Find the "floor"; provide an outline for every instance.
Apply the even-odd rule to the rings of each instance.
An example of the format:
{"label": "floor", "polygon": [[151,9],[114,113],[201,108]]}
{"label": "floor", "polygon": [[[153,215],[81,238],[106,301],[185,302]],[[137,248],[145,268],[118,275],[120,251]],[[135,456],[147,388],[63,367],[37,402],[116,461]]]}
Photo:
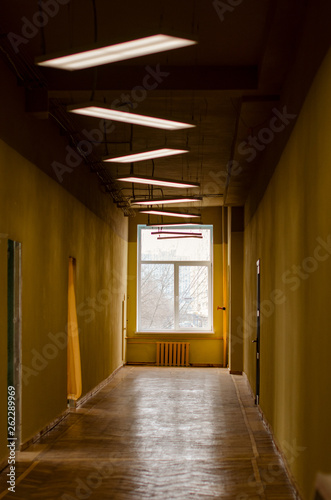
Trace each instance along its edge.
{"label": "floor", "polygon": [[126,366],[117,373],[112,381],[80,408],[71,412],[60,424],[37,443],[18,454],[16,494],[6,491],[6,470],[0,477],[0,498],[20,500],[37,499],[57,500],[154,499],[166,500],[175,499],[220,499],[243,500],[268,499],[281,500],[296,498],[270,436],[264,425],[243,377],[230,375],[226,369],[212,368],[179,368]]}

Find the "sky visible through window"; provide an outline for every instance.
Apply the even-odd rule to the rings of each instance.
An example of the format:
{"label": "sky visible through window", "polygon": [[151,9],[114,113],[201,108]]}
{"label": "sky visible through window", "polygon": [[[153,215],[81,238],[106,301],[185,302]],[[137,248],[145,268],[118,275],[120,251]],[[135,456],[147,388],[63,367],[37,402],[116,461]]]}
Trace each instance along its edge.
{"label": "sky visible through window", "polygon": [[179,227],[178,229],[173,228],[163,230],[164,233],[168,231],[185,233],[187,234],[202,233],[203,238],[201,239],[194,238],[172,239],[162,240],[158,239],[158,235],[154,234],[158,230],[154,229],[142,229],[141,234],[141,261],[148,261],[210,261],[210,229],[184,229]]}

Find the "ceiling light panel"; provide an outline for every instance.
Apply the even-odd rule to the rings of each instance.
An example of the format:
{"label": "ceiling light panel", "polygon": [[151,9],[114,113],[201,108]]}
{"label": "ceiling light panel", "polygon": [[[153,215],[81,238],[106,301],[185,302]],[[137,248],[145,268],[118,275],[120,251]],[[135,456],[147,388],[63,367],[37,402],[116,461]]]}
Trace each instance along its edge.
{"label": "ceiling light panel", "polygon": [[195,125],[189,124],[153,117],[135,114],[133,113],[116,110],[109,107],[103,106],[96,104],[87,103],[87,104],[68,106],[67,111],[81,115],[110,120],[155,128],[166,130],[176,130],[195,127]]}
{"label": "ceiling light panel", "polygon": [[123,156],[116,157],[110,158],[103,158],[104,163],[105,162],[129,163],[147,160],[175,155],[186,153],[189,151],[185,150],[174,149],[164,148],[160,149],[131,154]]}
{"label": "ceiling light panel", "polygon": [[147,227],[151,228],[160,228],[164,227],[169,228],[177,228],[194,226],[198,226],[202,225],[202,224],[201,220],[200,222],[188,222],[164,223],[158,223],[152,224],[154,223],[148,224],[147,223]]}
{"label": "ceiling light panel", "polygon": [[125,176],[117,178],[116,181],[127,182],[149,185],[153,185],[165,187],[184,188],[197,188],[200,186],[198,183],[179,181],[150,177],[142,176],[128,175],[130,176]]}
{"label": "ceiling light panel", "polygon": [[142,210],[138,213],[154,215],[170,216],[184,218],[196,218],[201,216],[196,214],[191,214],[179,212],[166,211],[156,210]]}
{"label": "ceiling light panel", "polygon": [[203,236],[187,235],[189,236],[167,236],[161,237],[160,235],[157,239],[159,242],[159,240],[176,239],[183,239],[192,238],[203,239]]}
{"label": "ceiling light panel", "polygon": [[152,232],[151,231],[151,235],[182,235],[187,236],[189,235],[202,236],[202,233],[192,233],[184,232],[172,231],[168,231],[158,230],[160,231]]}
{"label": "ceiling light panel", "polygon": [[39,65],[49,67],[72,71],[93,67],[143,56],[184,47],[196,44],[197,42],[192,40],[170,36],[162,34],[150,36],[117,44],[89,49],[90,50],[83,50],[77,53],[55,54],[52,56],[48,56],[37,58],[35,62]]}
{"label": "ceiling light panel", "polygon": [[155,199],[143,200],[135,201],[131,202],[131,206],[137,206],[144,205],[148,206],[155,205],[163,205],[167,204],[184,203],[188,203],[197,202],[202,200],[202,198],[198,197],[186,197],[182,198],[178,198],[160,199]]}

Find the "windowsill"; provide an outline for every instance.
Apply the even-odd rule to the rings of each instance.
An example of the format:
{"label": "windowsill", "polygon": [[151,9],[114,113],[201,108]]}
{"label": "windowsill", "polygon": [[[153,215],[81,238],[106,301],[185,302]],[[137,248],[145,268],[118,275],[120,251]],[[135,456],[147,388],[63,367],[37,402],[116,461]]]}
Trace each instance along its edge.
{"label": "windowsill", "polygon": [[205,335],[214,335],[216,331],[199,331],[195,330],[193,331],[181,330],[179,331],[170,331],[172,332],[166,331],[152,331],[154,332],[148,331],[137,331],[136,330],[135,335],[146,335],[155,336],[153,335],[162,336],[169,336],[176,335],[174,336],[187,335],[200,335],[198,334]]}

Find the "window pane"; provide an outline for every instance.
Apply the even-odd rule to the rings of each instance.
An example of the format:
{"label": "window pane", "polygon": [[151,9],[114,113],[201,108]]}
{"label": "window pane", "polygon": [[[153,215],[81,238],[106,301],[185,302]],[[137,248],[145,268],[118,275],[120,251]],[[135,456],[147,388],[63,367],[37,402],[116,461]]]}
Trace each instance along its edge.
{"label": "window pane", "polygon": [[191,238],[159,240],[157,235],[150,234],[158,230],[154,229],[141,229],[141,261],[207,261],[211,259],[210,250],[210,235],[211,231],[208,229],[201,229],[198,227],[194,229],[172,228],[164,231],[177,231],[184,232],[188,234],[193,233],[202,233],[203,239]]}
{"label": "window pane", "polygon": [[140,303],[140,311],[141,323],[140,328],[143,330],[168,330],[174,328],[174,264],[141,264]]}
{"label": "window pane", "polygon": [[194,328],[209,329],[208,313],[209,309],[208,304],[208,268],[205,266],[179,266],[179,328]]}

